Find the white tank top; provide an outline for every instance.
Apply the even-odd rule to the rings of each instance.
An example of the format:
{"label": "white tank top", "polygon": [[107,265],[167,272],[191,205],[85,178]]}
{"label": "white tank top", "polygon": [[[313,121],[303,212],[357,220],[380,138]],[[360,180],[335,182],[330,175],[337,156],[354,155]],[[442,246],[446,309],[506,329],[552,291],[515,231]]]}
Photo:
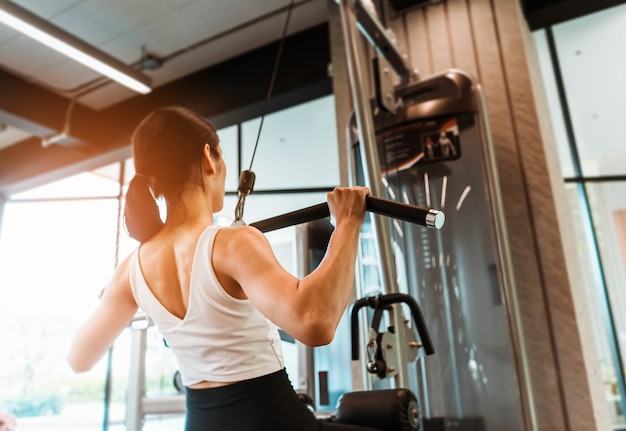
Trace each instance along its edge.
{"label": "white tank top", "polygon": [[203,381],[224,382],[234,382],[262,376],[283,369],[284,365],[281,342],[277,327],[263,316],[250,301],[233,298],[226,292],[218,281],[211,263],[211,258],[215,236],[221,227],[212,224],[200,235],[195,252],[190,281],[189,301],[186,315],[181,319],[170,313],[157,299],[149,288],[141,271],[137,249],[132,257],[130,269],[130,283],[136,301],[140,308],[149,315],[176,357],[184,385],[189,386]]}

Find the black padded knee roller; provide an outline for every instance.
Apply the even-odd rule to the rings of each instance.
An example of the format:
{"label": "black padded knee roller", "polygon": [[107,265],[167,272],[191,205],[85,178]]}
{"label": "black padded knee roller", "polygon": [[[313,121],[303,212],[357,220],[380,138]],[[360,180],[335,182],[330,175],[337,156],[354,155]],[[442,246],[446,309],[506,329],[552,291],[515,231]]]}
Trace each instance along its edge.
{"label": "black padded knee roller", "polygon": [[420,412],[418,403],[414,394],[409,389],[392,389],[388,390],[379,390],[344,393],[339,399],[337,405],[336,422],[339,423],[366,426],[380,429],[382,431],[415,431],[419,429]]}

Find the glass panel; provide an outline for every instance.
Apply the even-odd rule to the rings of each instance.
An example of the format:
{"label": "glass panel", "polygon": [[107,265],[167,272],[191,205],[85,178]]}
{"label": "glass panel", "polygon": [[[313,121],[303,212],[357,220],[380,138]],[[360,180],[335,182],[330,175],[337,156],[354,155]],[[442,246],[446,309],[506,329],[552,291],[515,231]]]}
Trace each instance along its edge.
{"label": "glass panel", "polygon": [[626,109],[626,82],[623,78],[626,74],[626,51],[615,48],[620,45],[618,41],[626,41],[626,5],[621,5],[555,26],[553,31],[578,148],[583,176],[620,175],[625,174],[626,142],[624,136],[620,129]]}
{"label": "glass panel", "polygon": [[562,109],[555,80],[555,76],[549,51],[545,29],[534,33],[535,44],[537,49],[543,82],[546,94],[553,134],[562,171],[563,177],[571,177],[575,176],[575,172],[573,164],[563,117]]}
{"label": "glass panel", "polygon": [[[265,118],[261,135],[252,168],[256,175],[255,190],[266,190],[292,188],[302,188],[334,186],[339,184],[339,164],[334,105],[334,100],[332,95],[269,115]],[[249,168],[260,124],[260,118],[242,124],[242,132],[244,169]]]}
{"label": "glass panel", "polygon": [[[76,426],[84,430],[100,430],[103,413],[103,393],[106,364],[102,360],[92,371],[77,375],[69,369],[65,360],[75,329],[97,305],[99,294],[108,281],[114,266],[117,200],[91,200],[84,201],[6,204],[0,246],[0,329],[4,352],[0,357],[0,410],[12,412],[17,416],[20,431],[42,430],[46,426],[59,425],[59,430]],[[85,176],[72,177],[80,190]]]}
{"label": "glass panel", "polygon": [[[622,114],[626,108],[626,86],[622,78],[626,69],[626,54],[615,48],[615,42],[626,38],[626,5],[622,5],[555,26],[553,30],[563,81],[566,92],[583,177],[625,176],[626,145],[617,125],[622,123]],[[617,353],[624,359],[626,336],[626,325],[622,311],[626,305],[623,290],[625,278],[624,243],[624,183],[605,182],[582,185],[568,185],[572,214],[578,237],[578,250],[595,337],[595,345],[601,367],[606,396],[614,426],[624,426],[623,404],[620,398],[620,380],[625,370],[616,369]],[[537,33],[535,35],[549,99],[553,98],[552,79],[548,70],[551,66],[546,56],[544,35]],[[559,107],[551,103],[558,145],[563,148],[558,137],[560,132]],[[564,163],[564,175],[571,175],[568,165]],[[588,205],[584,205],[584,199],[588,199]],[[611,322],[609,311],[614,318]]]}
{"label": "glass panel", "polygon": [[118,258],[118,262],[122,262],[139,244],[139,243],[128,235],[124,228],[123,223],[121,226],[119,242]]}
{"label": "glass panel", "polygon": [[129,158],[124,161],[125,169],[125,173],[124,184],[127,185],[131,180],[135,174],[135,172],[134,163],[132,158],[133,157]]}
{"label": "glass panel", "polygon": [[226,191],[231,192],[237,192],[239,181],[239,175],[242,169],[239,165],[239,152],[238,135],[239,125],[233,126],[218,130],[218,134],[223,153],[223,157],[227,165],[226,187]]}
{"label": "glass panel", "polygon": [[11,196],[12,200],[49,198],[69,198],[98,197],[117,196],[119,193],[119,179],[120,163],[117,162],[92,171],[84,172],[34,188]]}
{"label": "glass panel", "polygon": [[[243,218],[245,222],[249,224],[289,212],[326,202],[326,193],[320,192],[318,193],[297,193],[270,195],[252,194],[246,200]],[[230,225],[234,219],[234,210],[237,203],[237,198],[233,196],[226,196],[223,210],[215,214],[218,224],[223,225]]]}
{"label": "glass panel", "polygon": [[[592,209],[595,231],[602,260],[603,271],[608,285],[613,287],[611,294],[615,310],[626,310],[626,293],[623,288],[626,284],[625,261],[626,263],[626,248],[624,248],[624,214],[626,214],[626,180],[622,182],[599,183],[595,184],[591,183],[586,186],[589,198],[589,202]],[[622,321],[622,328],[626,329],[626,313],[617,313],[616,318]],[[626,341],[626,330],[621,337]]]}
{"label": "glass panel", "polygon": [[[607,284],[613,310],[626,310],[626,296],[622,287],[626,284],[624,271],[626,256],[626,226],[624,217],[626,206],[626,183],[587,185],[594,226],[602,261],[602,274],[597,264],[598,260],[585,209],[581,204],[583,198],[582,191],[578,185],[566,185],[576,234],[577,254],[590,313],[595,345],[601,369],[601,375],[613,425],[624,426],[624,413],[621,408],[619,389],[616,377],[615,362],[612,355],[613,344],[607,335],[609,331],[605,309],[603,283]],[[615,328],[619,339],[622,358],[625,358],[626,322],[624,313],[613,312]]]}
{"label": "glass panel", "polygon": [[[626,292],[624,288],[626,280],[626,182],[619,182],[592,184],[586,186],[593,218],[595,232],[602,263],[603,272],[613,314],[616,336],[622,360],[626,359],[626,314],[619,310],[626,310]],[[606,392],[615,426],[625,425],[624,415],[619,404],[620,397],[614,374],[608,378]]]}

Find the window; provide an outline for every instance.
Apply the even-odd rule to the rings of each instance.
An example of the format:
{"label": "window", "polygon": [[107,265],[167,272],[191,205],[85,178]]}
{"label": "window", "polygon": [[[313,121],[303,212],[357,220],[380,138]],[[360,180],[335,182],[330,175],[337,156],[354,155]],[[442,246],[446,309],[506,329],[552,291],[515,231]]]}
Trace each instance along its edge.
{"label": "window", "polygon": [[[93,173],[84,173],[18,196],[6,205],[0,243],[0,327],[4,347],[0,362],[0,410],[12,412],[17,416],[20,430],[38,429],[44,424],[52,424],[63,416],[77,423],[87,419],[98,423],[103,413],[103,382],[105,371],[104,361],[87,374],[75,374],[69,369],[65,360],[73,333],[76,327],[96,305],[100,292],[107,282],[115,263],[118,204],[117,199],[103,196],[111,190],[116,197],[115,186]],[[83,195],[81,200],[56,200],[60,196],[77,197]],[[17,200],[34,196],[50,200],[26,201]],[[80,409],[74,408],[79,403],[85,405]]]}
{"label": "window", "polygon": [[[267,116],[264,121],[261,136],[253,162],[253,169],[257,175],[255,190],[272,190],[292,188],[330,187],[339,185],[339,168],[334,109],[334,98],[325,97]],[[248,169],[255,145],[260,124],[260,118],[242,124],[243,145],[242,154],[244,169]]]}
{"label": "window", "polygon": [[626,6],[622,5],[554,26],[534,33],[552,117],[564,181],[566,185],[577,235],[578,254],[584,275],[584,284],[591,313],[593,317],[594,343],[600,363],[605,393],[614,427],[623,427],[626,407],[626,389],[624,381],[626,350],[626,319],[622,310],[626,309],[626,295],[623,288],[626,283],[626,250],[624,216],[626,212],[626,138],[620,129],[626,109],[626,88],[622,78],[626,69],[626,53],[613,48],[626,38]]}

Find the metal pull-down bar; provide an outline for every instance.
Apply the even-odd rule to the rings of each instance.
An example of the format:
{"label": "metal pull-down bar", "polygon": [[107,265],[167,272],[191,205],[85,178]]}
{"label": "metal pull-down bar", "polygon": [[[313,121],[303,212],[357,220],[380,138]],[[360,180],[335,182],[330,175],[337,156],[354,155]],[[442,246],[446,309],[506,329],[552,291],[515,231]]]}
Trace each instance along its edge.
{"label": "metal pull-down bar", "polygon": [[[371,196],[366,196],[366,210],[378,214],[418,224],[429,228],[440,229],[443,225],[445,221],[445,216],[443,212],[419,207],[398,202],[382,199]],[[270,231],[327,217],[330,215],[327,202],[316,205],[291,212],[267,219],[252,223],[250,225],[264,232]]]}

